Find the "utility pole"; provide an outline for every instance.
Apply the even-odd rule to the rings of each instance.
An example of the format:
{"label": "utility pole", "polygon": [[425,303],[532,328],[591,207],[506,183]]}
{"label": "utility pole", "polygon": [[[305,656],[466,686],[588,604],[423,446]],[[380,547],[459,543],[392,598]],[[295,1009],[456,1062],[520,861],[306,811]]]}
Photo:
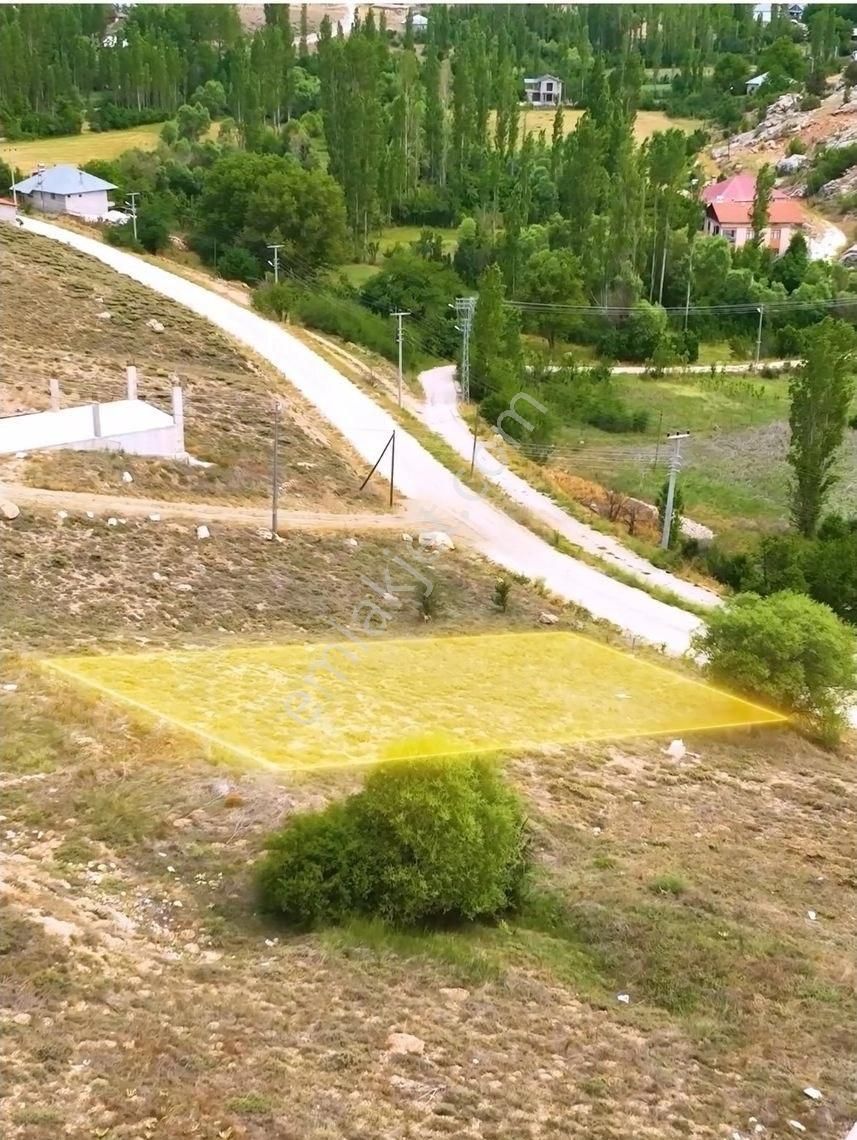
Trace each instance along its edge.
{"label": "utility pole", "polygon": [[462,333],[462,349],[459,376],[463,399],[467,402],[470,398],[470,360],[469,347],[476,302],[476,297],[456,298],[454,305],[457,321],[456,329]]}
{"label": "utility pole", "polygon": [[398,368],[398,406],[402,408],[403,390],[403,327],[402,322],[404,317],[411,316],[410,312],[404,311],[396,311],[391,314],[397,321]]}
{"label": "utility pole", "polygon": [[667,439],[673,441],[674,449],[669,462],[669,479],[667,497],[664,514],[664,519],[661,545],[664,550],[668,549],[669,545],[675,496],[676,478],[681,465],[681,458],[680,449],[682,440],[689,437],[690,432],[668,432]]}
{"label": "utility pole", "polygon": [[476,457],[477,444],[479,420],[479,407],[477,403],[475,413],[473,431],[473,444],[470,469],[470,475],[472,476],[474,472]]}
{"label": "utility pole", "polygon": [[136,199],[140,196],[140,192],[129,192],[125,205],[130,211],[132,221],[133,233],[135,244],[137,241],[137,208]]}
{"label": "utility pole", "polygon": [[279,440],[280,406],[279,398],[275,397],[273,405],[274,416],[273,433],[272,478],[272,510],[271,523],[272,539],[276,538],[278,527],[279,466]]}
{"label": "utility pole", "polygon": [[756,345],[755,362],[757,368],[758,368],[760,361],[762,333],[764,310],[764,306],[758,306],[759,317],[758,328]]}
{"label": "utility pole", "polygon": [[690,246],[689,257],[688,276],[684,317],[684,332],[687,333],[691,293],[691,287],[693,267],[693,257],[695,246],[695,242],[691,239]]}
{"label": "utility pole", "polygon": [[277,244],[270,244],[266,247],[273,251],[273,259],[267,263],[274,269],[274,280],[275,284],[278,284],[279,276],[279,251],[282,247],[282,243]]}

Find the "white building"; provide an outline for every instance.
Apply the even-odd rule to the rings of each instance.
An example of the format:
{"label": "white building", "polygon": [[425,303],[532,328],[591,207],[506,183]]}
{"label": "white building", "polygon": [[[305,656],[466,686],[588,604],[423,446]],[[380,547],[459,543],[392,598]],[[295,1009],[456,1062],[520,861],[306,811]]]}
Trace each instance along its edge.
{"label": "white building", "polygon": [[128,368],[128,397],[122,400],[82,405],[63,409],[59,407],[59,387],[56,381],[51,382],[51,410],[10,416],[0,419],[0,455],[53,449],[121,451],[130,454],[170,459],[188,460],[184,439],[183,395],[181,387],[175,385],[172,390],[172,415],[138,398],[136,369]]}
{"label": "white building", "polygon": [[763,73],[753,77],[746,82],[746,94],[751,95],[757,92],[768,79],[768,73]]}
{"label": "white building", "polygon": [[536,77],[524,77],[524,96],[526,101],[534,107],[555,106],[561,103],[563,86],[561,80],[555,76],[547,74]]}
{"label": "white building", "polygon": [[428,17],[420,13],[415,13],[412,17],[412,28],[414,32],[423,31],[427,30],[429,21],[428,22]]}
{"label": "white building", "polygon": [[35,209],[50,213],[64,213],[77,216],[90,220],[100,220],[105,218],[111,206],[107,193],[117,188],[113,184],[70,165],[59,165],[47,169],[41,168],[28,178],[12,186],[12,190],[18,195],[25,198]]}
{"label": "white building", "polygon": [[15,222],[17,218],[17,208],[14,200],[4,197],[0,197],[0,222]]}

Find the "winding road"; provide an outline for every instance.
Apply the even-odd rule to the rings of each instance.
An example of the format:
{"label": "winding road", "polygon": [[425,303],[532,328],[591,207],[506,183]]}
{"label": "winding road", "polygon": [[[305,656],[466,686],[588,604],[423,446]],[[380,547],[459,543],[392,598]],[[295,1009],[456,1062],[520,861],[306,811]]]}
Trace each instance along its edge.
{"label": "winding road", "polygon": [[[352,445],[367,463],[374,463],[392,432],[396,430],[396,489],[410,499],[428,527],[444,530],[508,571],[542,581],[550,592],[622,627],[627,632],[675,654],[683,654],[701,621],[689,612],[654,599],[643,590],[628,586],[558,551],[459,480],[386,412],[334,367],[283,328],[204,287],[125,252],[85,236],[29,217],[23,224],[28,231],[75,248],[202,316],[270,362]],[[390,452],[381,464],[381,474],[389,476]]]}

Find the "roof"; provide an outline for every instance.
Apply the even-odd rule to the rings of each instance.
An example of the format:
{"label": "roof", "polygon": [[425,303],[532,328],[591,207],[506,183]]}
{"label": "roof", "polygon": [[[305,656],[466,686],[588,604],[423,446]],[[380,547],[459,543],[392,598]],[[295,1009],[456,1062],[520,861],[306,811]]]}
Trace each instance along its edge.
{"label": "roof", "polygon": [[557,82],[562,82],[557,76],[550,74],[544,74],[534,77],[524,77],[524,83],[532,83],[545,81],[547,80]]}
{"label": "roof", "polygon": [[428,17],[421,13],[415,13],[412,18],[412,24],[415,26],[426,26],[428,23]]}
{"label": "roof", "polygon": [[[701,194],[702,201],[707,204],[723,201],[751,203],[755,197],[756,177],[752,173],[742,172],[723,180],[704,187]],[[779,189],[773,189],[771,195],[772,201],[781,199],[786,197],[785,192]]]}
{"label": "roof", "polygon": [[761,86],[769,76],[767,72],[753,77],[747,81],[747,86]]}
{"label": "roof", "polygon": [[18,193],[28,194],[38,191],[66,196],[73,194],[117,189],[115,185],[81,170],[73,165],[62,164],[52,167],[36,173],[13,186]]}
{"label": "roof", "polygon": [[[0,418],[0,455],[43,448],[68,446],[93,439],[93,421],[91,404],[77,407]],[[100,404],[101,437],[109,438],[170,426],[174,423],[170,415],[141,400],[120,400]]]}
{"label": "roof", "polygon": [[[751,225],[752,202],[718,201],[709,204],[708,210],[720,225]],[[768,212],[768,226],[785,225],[799,225],[805,223],[806,219],[802,206],[794,199],[780,198],[771,201]]]}
{"label": "roof", "polygon": [[4,197],[0,197],[0,205],[17,206],[14,200],[10,198]]}

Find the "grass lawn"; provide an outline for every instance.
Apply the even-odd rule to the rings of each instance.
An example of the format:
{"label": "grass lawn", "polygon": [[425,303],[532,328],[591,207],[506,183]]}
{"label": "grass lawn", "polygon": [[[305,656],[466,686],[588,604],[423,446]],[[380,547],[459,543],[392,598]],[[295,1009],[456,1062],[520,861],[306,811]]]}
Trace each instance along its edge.
{"label": "grass lawn", "polygon": [[[521,912],[497,924],[426,934],[363,921],[310,933],[289,931],[256,913],[252,868],[271,829],[358,788],[356,772],[284,772],[213,760],[197,741],[46,675],[17,654],[154,645],[228,647],[235,639],[303,643],[330,636],[330,622],[347,623],[404,545],[391,537],[360,535],[355,549],[336,536],[292,535],[280,545],[221,527],[202,548],[187,527],[134,523],[112,530],[95,520],[27,514],[0,526],[0,639],[0,747],[4,840],[0,863],[10,886],[0,902],[0,960],[7,1096],[0,1098],[0,1131],[4,1136],[48,1140],[60,1134],[134,1136],[165,1130],[172,1140],[225,1136],[352,1140],[460,1137],[619,1140],[648,1134],[666,1140],[753,1134],[753,1118],[772,1136],[792,1135],[788,1120],[800,1121],[809,1140],[843,1136],[853,1121],[851,1042],[857,1007],[854,990],[853,836],[857,795],[853,750],[822,752],[784,727],[694,734],[682,761],[664,755],[665,737],[514,750],[504,760],[505,773],[525,800],[536,867],[535,893]],[[490,605],[496,569],[459,550],[431,558],[445,609],[427,625],[413,600],[394,613],[393,633],[430,646],[435,632],[535,632],[545,600],[532,584],[515,583],[506,615]],[[418,1052],[397,1055],[388,1046],[391,1032],[415,1035]],[[548,602],[566,630],[579,615]],[[820,1104],[801,1093],[810,1084],[823,1091]],[[531,722],[550,721],[536,698]],[[368,704],[354,731],[372,726]],[[284,714],[272,700],[271,724]]]}
{"label": "grass lawn", "polygon": [[398,244],[405,246],[418,240],[423,230],[427,229],[442,235],[444,253],[452,254],[456,247],[456,229],[432,226],[403,225],[385,227],[380,236],[372,239],[379,242],[379,252],[376,264],[364,262],[353,262],[342,266],[336,271],[343,273],[354,286],[361,287],[379,271],[384,254]]}
{"label": "grass lawn", "polygon": [[128,129],[99,132],[85,131],[78,135],[14,142],[0,143],[0,157],[13,167],[19,168],[26,176],[41,163],[47,166],[65,163],[79,165],[94,159],[112,160],[124,151],[136,148],[150,150],[157,145],[163,123],[154,123]]}

